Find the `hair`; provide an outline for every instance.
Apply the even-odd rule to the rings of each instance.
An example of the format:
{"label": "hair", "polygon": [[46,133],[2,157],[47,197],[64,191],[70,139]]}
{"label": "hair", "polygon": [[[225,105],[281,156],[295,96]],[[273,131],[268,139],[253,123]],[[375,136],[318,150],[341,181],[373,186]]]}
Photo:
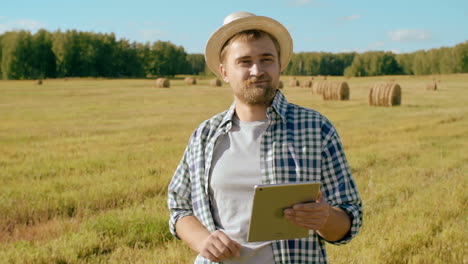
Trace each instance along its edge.
{"label": "hair", "polygon": [[225,42],[220,52],[219,57],[221,63],[224,62],[227,50],[227,47],[233,42],[240,39],[246,41],[257,40],[263,37],[269,37],[272,41],[273,42],[278,54],[278,60],[280,57],[281,52],[279,43],[277,39],[267,32],[260,30],[246,30],[244,31],[238,32]]}

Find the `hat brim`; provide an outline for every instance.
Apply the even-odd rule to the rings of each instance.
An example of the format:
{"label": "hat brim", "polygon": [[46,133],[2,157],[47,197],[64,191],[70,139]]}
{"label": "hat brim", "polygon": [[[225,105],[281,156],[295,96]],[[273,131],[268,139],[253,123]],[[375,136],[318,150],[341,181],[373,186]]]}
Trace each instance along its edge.
{"label": "hat brim", "polygon": [[219,55],[224,44],[235,34],[247,30],[259,30],[267,32],[277,39],[280,47],[280,53],[281,71],[285,70],[291,58],[293,52],[292,48],[293,44],[292,39],[288,31],[282,24],[275,20],[264,16],[250,16],[237,19],[229,23],[222,26],[212,34],[207,43],[205,49],[205,61],[210,70],[222,79],[222,77],[219,71],[220,61]]}

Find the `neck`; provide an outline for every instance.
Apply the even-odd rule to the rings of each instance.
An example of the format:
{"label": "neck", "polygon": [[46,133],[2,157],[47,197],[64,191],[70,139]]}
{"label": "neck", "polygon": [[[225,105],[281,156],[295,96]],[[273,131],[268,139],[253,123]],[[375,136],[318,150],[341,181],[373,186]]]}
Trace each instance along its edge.
{"label": "neck", "polygon": [[266,119],[266,114],[267,106],[265,105],[250,105],[244,104],[238,101],[237,100],[235,109],[237,117],[242,121],[246,122],[250,122],[264,120]]}

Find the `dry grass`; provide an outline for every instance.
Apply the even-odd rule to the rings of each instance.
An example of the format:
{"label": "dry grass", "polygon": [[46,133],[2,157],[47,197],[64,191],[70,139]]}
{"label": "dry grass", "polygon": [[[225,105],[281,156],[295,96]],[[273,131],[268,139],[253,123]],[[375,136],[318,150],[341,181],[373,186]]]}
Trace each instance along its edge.
{"label": "dry grass", "polygon": [[[180,159],[190,134],[200,122],[226,109],[232,103],[232,90],[227,86],[214,89],[207,80],[201,79],[197,86],[188,87],[183,80],[171,81],[171,89],[152,89],[154,80],[107,80],[70,78],[66,80],[46,80],[40,87],[33,81],[0,81],[0,263],[192,263],[195,254],[169,234],[167,224],[166,192],[168,183]],[[468,241],[464,231],[467,217],[468,125],[468,75],[440,75],[437,94],[425,91],[427,77],[397,76],[398,82],[405,90],[405,103],[398,108],[368,107],[369,85],[388,80],[388,77],[347,78],[354,95],[346,103],[330,101],[311,95],[309,90],[293,87],[283,91],[290,102],[314,109],[325,115],[337,128],[364,203],[364,224],[360,234],[350,244],[343,246],[327,246],[331,263],[467,263],[466,245]],[[341,81],[345,78],[329,76],[328,80]]]}

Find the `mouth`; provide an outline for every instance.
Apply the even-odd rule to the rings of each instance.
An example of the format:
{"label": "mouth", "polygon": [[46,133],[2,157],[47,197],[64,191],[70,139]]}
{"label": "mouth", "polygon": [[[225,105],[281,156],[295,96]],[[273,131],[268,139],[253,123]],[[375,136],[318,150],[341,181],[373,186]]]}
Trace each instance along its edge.
{"label": "mouth", "polygon": [[254,77],[255,78],[250,79],[246,81],[247,85],[247,86],[251,86],[251,85],[255,86],[259,86],[268,85],[270,82],[270,80],[264,79],[260,79],[260,80]]}

